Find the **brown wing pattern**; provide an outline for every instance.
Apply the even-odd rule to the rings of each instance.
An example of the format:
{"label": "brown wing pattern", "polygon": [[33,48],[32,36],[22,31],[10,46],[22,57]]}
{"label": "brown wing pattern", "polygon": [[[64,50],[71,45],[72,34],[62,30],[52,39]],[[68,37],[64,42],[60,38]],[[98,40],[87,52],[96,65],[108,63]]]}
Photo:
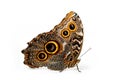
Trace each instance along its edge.
{"label": "brown wing pattern", "polygon": [[25,57],[24,58],[24,64],[25,64],[32,68],[44,67],[48,67],[49,69],[61,71],[68,67],[68,68],[72,67],[80,61],[78,58],[80,54],[82,48],[83,40],[83,34],[84,36],[83,30],[83,26],[81,21],[79,17],[75,12],[72,11],[68,13],[64,19],[49,32],[44,33],[40,34],[36,37],[34,38],[29,42],[28,43],[28,47],[23,50],[22,51]]}

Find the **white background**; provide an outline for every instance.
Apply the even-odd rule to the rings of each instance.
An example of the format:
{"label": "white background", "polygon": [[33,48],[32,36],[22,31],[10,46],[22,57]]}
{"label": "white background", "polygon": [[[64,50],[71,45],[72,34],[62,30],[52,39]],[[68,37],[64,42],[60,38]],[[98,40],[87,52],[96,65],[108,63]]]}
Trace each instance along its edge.
{"label": "white background", "polygon": [[[73,80],[120,80],[120,4],[119,0],[40,0],[0,0],[0,75],[0,80]],[[40,33],[49,31],[50,30],[61,21],[66,14],[71,11],[74,11],[78,13],[82,20],[84,27],[84,43],[83,48],[81,54],[83,54],[88,48],[92,48],[92,50],[90,51],[85,55],[81,58],[81,62],[78,65],[81,71],[80,74],[77,70],[76,67],[69,69],[64,70],[63,72],[53,71],[46,68],[32,69],[31,69],[27,66],[23,64],[24,56],[21,52],[21,50],[27,47],[27,44],[25,44]]]}

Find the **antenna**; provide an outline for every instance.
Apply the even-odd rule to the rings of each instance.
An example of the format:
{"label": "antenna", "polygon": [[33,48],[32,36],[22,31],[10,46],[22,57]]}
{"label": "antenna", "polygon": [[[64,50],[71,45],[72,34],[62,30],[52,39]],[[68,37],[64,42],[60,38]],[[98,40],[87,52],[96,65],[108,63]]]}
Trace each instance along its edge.
{"label": "antenna", "polygon": [[[93,48],[89,48],[86,52],[83,52],[85,53],[80,56],[81,57],[86,54],[86,53],[92,49]],[[76,65],[78,72],[81,72],[77,64]]]}
{"label": "antenna", "polygon": [[80,56],[81,57],[86,54],[86,53],[92,49],[93,48],[89,48],[86,52],[83,52],[85,53]]}

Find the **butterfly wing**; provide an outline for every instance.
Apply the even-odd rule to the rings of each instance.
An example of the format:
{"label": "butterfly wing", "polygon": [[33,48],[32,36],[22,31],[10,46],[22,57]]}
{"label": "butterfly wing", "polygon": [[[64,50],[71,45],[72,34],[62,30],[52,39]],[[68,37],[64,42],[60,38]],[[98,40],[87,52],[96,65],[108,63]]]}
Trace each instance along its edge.
{"label": "butterfly wing", "polygon": [[57,35],[61,37],[64,41],[63,45],[64,43],[65,45],[63,46],[69,46],[69,48],[63,50],[64,53],[62,54],[65,54],[64,61],[65,66],[68,67],[72,67],[81,60],[76,59],[79,57],[82,47],[83,41],[83,37],[84,35],[82,22],[79,16],[75,12],[71,11],[71,12],[67,14],[65,18],[63,19],[59,25],[55,27],[56,31],[57,31]]}
{"label": "butterfly wing", "polygon": [[79,60],[77,59],[81,51],[83,42],[83,30],[82,23],[79,17],[75,12],[71,11],[72,12],[68,13],[64,19],[49,32],[44,33],[40,34],[36,37],[34,38],[29,42],[28,43],[28,47],[26,49],[22,50],[22,52],[25,56],[24,64],[28,65],[29,67],[34,68],[42,67],[44,66],[49,68],[50,69],[55,70],[59,70],[61,71],[68,67],[73,67]]}

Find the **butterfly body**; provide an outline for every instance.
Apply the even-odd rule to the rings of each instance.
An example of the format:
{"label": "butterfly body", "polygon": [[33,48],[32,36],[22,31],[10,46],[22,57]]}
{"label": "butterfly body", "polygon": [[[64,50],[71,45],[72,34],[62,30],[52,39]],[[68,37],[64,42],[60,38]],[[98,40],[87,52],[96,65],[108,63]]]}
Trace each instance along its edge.
{"label": "butterfly body", "polygon": [[79,17],[75,12],[71,11],[72,12],[68,13],[64,19],[49,32],[44,33],[40,34],[36,37],[34,38],[29,42],[28,43],[28,47],[26,49],[22,50],[22,52],[25,56],[24,64],[28,65],[29,67],[34,68],[43,67],[43,66],[53,70],[56,70],[61,71],[65,69],[66,68],[74,67],[80,60],[78,58],[80,54],[82,48],[83,40],[83,26],[81,21]]}

